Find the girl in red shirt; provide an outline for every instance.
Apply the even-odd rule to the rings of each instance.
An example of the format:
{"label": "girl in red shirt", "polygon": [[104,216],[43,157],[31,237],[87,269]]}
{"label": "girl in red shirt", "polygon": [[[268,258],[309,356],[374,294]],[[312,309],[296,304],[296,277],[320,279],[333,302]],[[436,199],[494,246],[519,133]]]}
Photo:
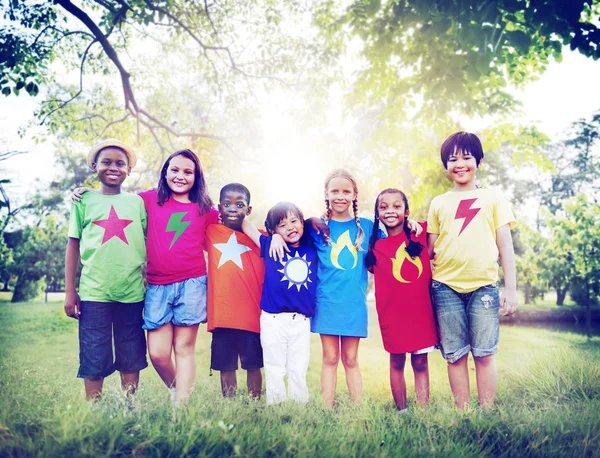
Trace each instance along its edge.
{"label": "girl in red shirt", "polygon": [[[375,203],[375,221],[369,243],[369,249],[366,260],[367,266],[374,275],[376,304],[384,347],[390,354],[390,384],[395,403],[399,411],[406,410],[406,384],[404,376],[404,369],[407,353],[411,353],[411,363],[414,373],[417,404],[421,406],[427,405],[429,401],[429,386],[428,353],[434,350],[438,340],[429,290],[431,278],[431,268],[427,250],[422,249],[426,246],[426,223],[420,223],[424,226],[421,236],[415,237],[408,228],[409,205],[405,194],[397,189],[390,188],[382,191],[378,196]],[[386,227],[388,238],[379,238],[379,222]]]}

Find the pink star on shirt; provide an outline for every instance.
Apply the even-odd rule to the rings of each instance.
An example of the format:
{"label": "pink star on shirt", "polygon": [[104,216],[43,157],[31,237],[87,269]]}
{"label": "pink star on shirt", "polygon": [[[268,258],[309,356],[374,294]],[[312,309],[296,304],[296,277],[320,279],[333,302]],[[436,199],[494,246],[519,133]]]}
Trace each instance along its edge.
{"label": "pink star on shirt", "polygon": [[119,219],[114,206],[111,205],[111,207],[108,219],[95,221],[92,223],[105,229],[104,235],[101,244],[102,245],[113,237],[117,237],[127,244],[128,242],[124,232],[124,230],[127,226],[133,222],[133,220]]}

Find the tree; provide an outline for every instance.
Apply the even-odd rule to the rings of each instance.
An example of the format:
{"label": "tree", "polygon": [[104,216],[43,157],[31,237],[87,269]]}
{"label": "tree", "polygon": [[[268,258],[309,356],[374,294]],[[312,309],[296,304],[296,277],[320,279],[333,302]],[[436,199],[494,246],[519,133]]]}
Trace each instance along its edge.
{"label": "tree", "polygon": [[529,304],[535,301],[536,297],[544,291],[546,285],[543,279],[543,270],[544,266],[539,262],[540,256],[545,250],[548,242],[540,233],[532,229],[522,222],[518,227],[515,237],[516,267],[518,284],[523,286],[525,298],[525,304]]}
{"label": "tree", "polygon": [[[295,3],[266,0],[204,2],[181,0],[83,0],[77,3],[66,0],[33,3],[21,0],[11,0],[4,8],[8,24],[0,28],[0,42],[3,50],[0,61],[0,89],[5,94],[25,92],[34,95],[46,87],[48,98],[37,115],[41,122],[56,130],[68,129],[55,114],[75,102],[80,102],[78,121],[89,127],[91,135],[102,136],[113,126],[124,122],[140,139],[140,129],[146,129],[162,150],[178,139],[194,142],[204,138],[209,146],[215,140],[226,143],[225,136],[212,132],[220,112],[230,110],[240,99],[249,98],[256,84],[294,84],[299,69],[316,55],[314,48],[286,31],[289,21],[301,22],[302,7]],[[117,76],[121,89],[122,105],[109,94],[103,94],[94,89],[88,94],[84,83],[91,74]],[[62,69],[79,71],[79,84],[75,87],[57,83],[51,64],[61,61]]]}
{"label": "tree", "polygon": [[33,299],[39,294],[41,281],[45,280],[46,301],[49,288],[57,284],[64,276],[64,253],[67,235],[66,225],[58,222],[57,218],[52,216],[45,218],[41,226],[28,226],[23,229],[19,242],[14,250],[14,264],[11,270],[13,274],[17,279],[13,295],[12,302],[21,302]]}
{"label": "tree", "polygon": [[576,0],[572,1],[550,0],[529,1],[515,0],[449,0],[445,1],[423,0],[397,0],[385,2],[378,0],[356,0],[341,10],[337,3],[331,2],[322,11],[319,19],[323,29],[323,39],[337,50],[343,48],[350,38],[359,38],[363,44],[362,55],[365,61],[358,73],[353,94],[355,101],[373,107],[382,100],[387,107],[386,112],[400,122],[407,119],[409,107],[418,109],[418,116],[431,122],[447,119],[454,113],[477,114],[509,113],[516,108],[516,100],[505,91],[508,83],[521,86],[544,71],[551,57],[560,61],[563,47],[567,46],[595,59],[600,57],[600,30],[598,23],[600,4],[597,0]]}

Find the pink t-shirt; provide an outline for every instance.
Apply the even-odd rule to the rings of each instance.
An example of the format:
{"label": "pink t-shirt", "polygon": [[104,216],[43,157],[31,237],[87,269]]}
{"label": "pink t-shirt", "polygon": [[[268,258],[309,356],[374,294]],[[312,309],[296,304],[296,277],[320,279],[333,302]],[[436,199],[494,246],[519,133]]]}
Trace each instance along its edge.
{"label": "pink t-shirt", "polygon": [[201,276],[207,273],[206,261],[204,257],[206,225],[217,223],[219,214],[216,209],[212,209],[203,215],[199,215],[199,209],[197,203],[182,203],[170,198],[160,207],[157,202],[157,194],[155,189],[138,194],[143,198],[148,217],[147,236],[147,280],[149,284],[160,285],[169,284]]}

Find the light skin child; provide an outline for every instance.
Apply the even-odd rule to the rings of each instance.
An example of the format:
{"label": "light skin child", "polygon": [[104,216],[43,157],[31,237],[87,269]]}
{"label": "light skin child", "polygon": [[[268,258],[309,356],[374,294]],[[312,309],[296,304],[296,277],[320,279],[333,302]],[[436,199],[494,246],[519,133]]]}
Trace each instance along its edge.
{"label": "light skin child", "polygon": [[[99,194],[114,195],[120,194],[122,184],[131,171],[126,154],[120,148],[108,147],[101,150],[98,154],[92,168],[98,175],[100,183]],[[75,238],[68,238],[65,263],[65,289],[66,293],[64,308],[66,315],[76,319],[80,319],[80,298],[75,289],[75,283],[77,267],[80,255],[80,240]],[[139,371],[134,372],[120,372],[122,389],[128,394],[132,394],[136,391],[139,381]],[[104,378],[94,380],[84,378],[84,383],[87,400],[95,400],[101,396]]]}
{"label": "light skin child", "polygon": [[[496,242],[504,275],[505,287],[500,298],[500,304],[505,316],[513,315],[517,310],[518,302],[516,284],[516,273],[514,251],[510,229],[510,225],[506,224],[496,230]],[[454,183],[453,192],[465,192],[477,189],[476,178],[476,172],[483,162],[482,158],[477,165],[477,159],[468,151],[457,151],[449,157],[446,166],[448,175]],[[481,357],[474,357],[479,404],[483,407],[490,407],[494,405],[497,381],[497,373],[495,355]],[[468,407],[470,389],[468,369],[468,354],[453,363],[448,363],[448,375],[456,406],[462,409]],[[435,234],[428,234],[428,242],[429,254],[433,259],[435,242],[439,235]]]}
{"label": "light skin child", "polygon": [[[362,379],[358,359],[358,349],[360,341],[360,337],[326,335],[321,333],[322,353],[321,388],[324,405],[333,408],[336,391],[337,379],[337,370],[340,358],[345,369],[347,387],[352,401],[356,403],[362,403]],[[329,200],[331,211],[330,220],[342,222],[352,221],[354,217],[351,212],[353,202],[358,196],[352,183],[344,177],[335,177],[329,181],[326,190],[326,199]]]}
{"label": "light skin child", "polygon": [[[409,211],[406,207],[402,195],[398,193],[385,193],[380,196],[377,203],[378,215],[379,220],[387,229],[388,236],[394,236],[404,232],[404,221],[409,215]],[[402,410],[406,409],[406,383],[404,373],[404,369],[406,361],[406,353],[400,354],[390,354],[390,382],[393,397],[398,410]],[[411,365],[413,369],[417,405],[422,406],[429,404],[429,383],[428,354],[411,354]]]}
{"label": "light skin child", "polygon": [[[222,195],[218,207],[223,225],[235,231],[242,231],[242,225],[246,216],[251,215],[252,207],[249,205],[247,196],[243,193],[238,192],[233,190],[229,190]],[[260,399],[262,390],[262,374],[260,369],[247,370],[247,387],[249,395],[256,399]],[[220,376],[222,392],[224,396],[234,398],[237,390],[237,382],[236,371],[221,371]]]}

